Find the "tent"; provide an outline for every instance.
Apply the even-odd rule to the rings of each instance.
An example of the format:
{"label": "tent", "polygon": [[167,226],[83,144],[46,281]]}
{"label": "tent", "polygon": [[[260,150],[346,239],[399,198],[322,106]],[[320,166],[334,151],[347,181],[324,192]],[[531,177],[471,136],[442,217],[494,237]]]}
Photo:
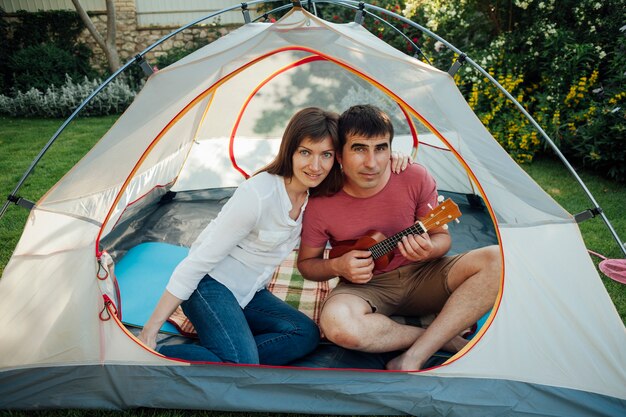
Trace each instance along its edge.
{"label": "tent", "polygon": [[[64,176],[32,209],[26,227],[0,282],[0,409],[79,408],[120,409],[142,407],[341,414],[486,415],[626,415],[626,331],[586,251],[574,217],[558,205],[505,153],[469,108],[449,75],[397,51],[355,23],[332,25],[296,6],[276,23],[249,23],[153,75],[128,110],[85,157]],[[188,245],[199,218],[175,210],[164,225],[157,224],[161,210],[169,201],[214,213],[241,181],[271,158],[286,120],[299,108],[314,104],[339,111],[360,101],[374,103],[391,113],[398,134],[393,147],[410,152],[433,173],[441,191],[464,197],[472,208],[482,206],[504,259],[501,290],[494,308],[470,344],[443,364],[412,373],[350,368],[280,367],[190,363],[165,357],[146,348],[133,335],[132,326],[124,325],[126,299],[116,291],[110,256],[118,269],[137,246],[146,243],[173,243],[180,248]]]}

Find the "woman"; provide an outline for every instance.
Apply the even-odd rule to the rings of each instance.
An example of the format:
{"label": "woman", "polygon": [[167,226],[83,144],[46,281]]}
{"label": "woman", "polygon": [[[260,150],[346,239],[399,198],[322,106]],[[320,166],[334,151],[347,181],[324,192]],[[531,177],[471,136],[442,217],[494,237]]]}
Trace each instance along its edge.
{"label": "woman", "polygon": [[[279,365],[284,365],[313,351],[319,342],[319,331],[315,323],[305,315],[276,297],[265,288],[275,269],[295,247],[300,237],[302,214],[310,194],[321,195],[337,192],[341,187],[342,179],[340,168],[335,162],[335,150],[338,146],[337,127],[338,115],[318,108],[305,108],[293,116],[284,132],[279,152],[274,161],[239,186],[216,218],[201,233],[192,246],[188,255],[176,268],[157,306],[138,338],[154,350],[159,329],[179,305],[193,324],[199,337],[199,344],[163,346],[159,349],[163,355],[194,361]],[[406,159],[394,160],[394,166],[406,166]]]}

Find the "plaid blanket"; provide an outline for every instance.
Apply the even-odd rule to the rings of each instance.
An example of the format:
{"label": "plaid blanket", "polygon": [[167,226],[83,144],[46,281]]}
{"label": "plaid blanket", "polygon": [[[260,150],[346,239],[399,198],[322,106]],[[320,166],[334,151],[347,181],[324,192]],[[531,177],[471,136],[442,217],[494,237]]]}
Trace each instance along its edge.
{"label": "plaid blanket", "polygon": [[[339,278],[335,278],[324,282],[317,282],[305,280],[296,267],[297,255],[297,250],[291,253],[274,272],[271,280],[267,287],[275,296],[284,301],[305,314],[313,320],[319,325],[319,321],[322,303],[333,288],[337,285]],[[188,319],[179,306],[168,320],[168,321],[174,325],[182,335],[190,337],[196,337],[196,333],[192,323]]]}

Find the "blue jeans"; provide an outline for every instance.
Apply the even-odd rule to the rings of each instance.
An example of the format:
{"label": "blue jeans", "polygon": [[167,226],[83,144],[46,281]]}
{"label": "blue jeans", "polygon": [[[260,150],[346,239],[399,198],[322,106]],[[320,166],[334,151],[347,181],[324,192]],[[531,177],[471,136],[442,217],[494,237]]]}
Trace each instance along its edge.
{"label": "blue jeans", "polygon": [[221,362],[252,364],[283,365],[302,357],[313,351],[319,343],[320,336],[318,326],[307,316],[276,297],[266,289],[257,292],[247,306],[242,310],[233,294],[225,286],[206,275],[188,300],[182,303],[183,311],[194,325],[199,338],[199,344],[163,345],[159,350],[163,355],[192,361]]}

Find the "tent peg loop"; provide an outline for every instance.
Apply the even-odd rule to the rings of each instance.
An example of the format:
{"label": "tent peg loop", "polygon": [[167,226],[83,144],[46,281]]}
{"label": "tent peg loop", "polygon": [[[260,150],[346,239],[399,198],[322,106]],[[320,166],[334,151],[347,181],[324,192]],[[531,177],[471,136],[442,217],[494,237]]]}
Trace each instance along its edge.
{"label": "tent peg loop", "polygon": [[582,212],[575,215],[573,216],[577,224],[595,217],[601,214],[603,211],[601,207],[596,207],[592,209],[588,209]]}
{"label": "tent peg loop", "polygon": [[[98,259],[98,269],[96,273],[96,276],[99,280],[103,281],[107,279],[109,275],[108,270],[105,268],[104,268],[102,259]],[[101,275],[102,270],[104,273],[104,275]]]}
{"label": "tent peg loop", "polygon": [[302,6],[300,0],[291,0],[292,4],[292,7],[295,8],[302,8]]}
{"label": "tent peg loop", "polygon": [[137,54],[135,57],[135,61],[140,67],[143,71],[146,76],[151,76],[154,72],[154,70],[141,54]]}
{"label": "tent peg loop", "polygon": [[354,22],[360,25],[362,25],[364,20],[364,14],[365,4],[364,2],[360,2],[358,7],[359,7],[355,15]]}
{"label": "tent peg loop", "polygon": [[108,304],[112,303],[109,301],[105,301],[103,309],[100,311],[99,316],[100,320],[103,321],[107,321],[111,319],[111,315],[109,311]]}
{"label": "tent peg loop", "polygon": [[7,198],[9,202],[13,203],[24,208],[25,208],[30,211],[35,205],[35,203],[21,197],[11,194],[7,196]]}
{"label": "tent peg loop", "polygon": [[248,4],[244,2],[242,2],[241,5],[242,12],[244,20],[244,23],[247,24],[251,22],[250,14],[248,8]]}
{"label": "tent peg loop", "polygon": [[453,64],[448,71],[448,75],[454,76],[463,64],[465,64],[467,56],[465,53],[461,53]]}

